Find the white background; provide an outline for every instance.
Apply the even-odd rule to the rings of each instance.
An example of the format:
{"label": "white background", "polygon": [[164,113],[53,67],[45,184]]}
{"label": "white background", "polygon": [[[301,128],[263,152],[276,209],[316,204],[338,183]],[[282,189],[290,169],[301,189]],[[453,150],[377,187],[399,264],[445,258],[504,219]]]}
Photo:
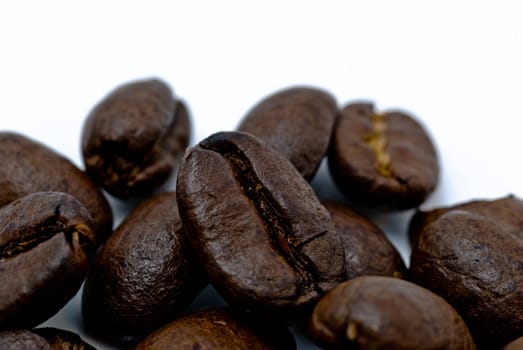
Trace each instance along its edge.
{"label": "white background", "polygon": [[[194,124],[193,143],[216,131],[234,129],[245,112],[262,97],[278,89],[297,84],[312,84],[331,91],[342,105],[354,99],[371,99],[381,109],[397,107],[410,111],[427,126],[438,148],[442,167],[441,181],[437,190],[424,207],[448,205],[474,198],[494,198],[511,193],[523,197],[521,156],[523,145],[521,134],[523,75],[523,6],[516,1],[440,1],[431,3],[419,1],[265,1],[261,2],[235,1],[163,1],[46,1],[3,2],[0,6],[0,129],[17,131],[43,142],[62,153],[82,168],[79,141],[83,121],[92,106],[117,85],[134,79],[155,76],[164,79],[190,106]],[[375,217],[408,262],[405,227],[412,211]],[[47,324],[83,333],[79,311],[79,297],[75,299]],[[340,198],[323,166],[314,186],[330,197]],[[84,334],[87,340],[100,349],[112,348]],[[114,200],[118,223],[125,214]],[[305,339],[299,338],[300,349],[312,349]],[[214,301],[211,292],[197,306]]]}

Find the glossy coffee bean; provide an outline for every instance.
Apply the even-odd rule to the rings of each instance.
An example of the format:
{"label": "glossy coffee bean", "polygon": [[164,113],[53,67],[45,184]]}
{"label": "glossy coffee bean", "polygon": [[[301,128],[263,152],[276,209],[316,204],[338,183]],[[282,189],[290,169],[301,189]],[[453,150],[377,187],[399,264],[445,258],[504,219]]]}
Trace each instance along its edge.
{"label": "glossy coffee bean", "polygon": [[168,322],[180,314],[207,283],[205,274],[198,264],[190,246],[184,234],[174,193],[163,193],[150,198],[134,209],[111,236],[96,256],[88,274],[83,291],[82,310],[85,324],[91,332],[108,339],[120,342],[134,341]]}
{"label": "glossy coffee bean", "polygon": [[190,121],[188,112],[183,102],[176,99],[170,89],[164,82],[157,80],[144,80],[125,84],[114,90],[99,103],[89,114],[84,126],[82,136],[82,151],[87,173],[100,185],[110,193],[119,197],[125,197],[148,194],[168,179],[188,144],[190,136]]}
{"label": "glossy coffee bean", "polygon": [[292,350],[297,348],[294,338],[287,328],[277,327],[273,324],[256,324],[249,320],[245,319],[228,309],[210,309],[185,316],[174,321],[150,335],[137,345],[136,350],[169,350],[175,348],[181,350],[205,350],[224,349],[247,350]]}
{"label": "glossy coffee bean", "polygon": [[307,180],[311,180],[327,151],[337,112],[337,104],[335,98],[327,92],[314,87],[291,87],[279,91],[266,97],[251,109],[240,123],[238,130],[255,135],[287,158]]}
{"label": "glossy coffee bean", "polygon": [[96,350],[94,347],[87,343],[77,334],[73,332],[55,328],[46,327],[44,328],[36,328],[32,330],[32,332],[44,338],[51,346],[53,350]]}
{"label": "glossy coffee bean", "polygon": [[46,339],[28,330],[11,330],[9,331],[0,331],[0,349],[5,350],[54,350],[50,344],[46,340]]}
{"label": "glossy coffee bean", "polygon": [[14,200],[35,192],[46,191],[53,191],[69,193],[78,199],[89,211],[96,223],[96,230],[97,242],[103,242],[112,230],[112,214],[110,206],[100,190],[89,178],[89,177],[68,160],[46,146],[19,134],[6,132],[0,132],[0,158],[2,162],[0,169],[0,207],[6,205]]}
{"label": "glossy coffee bean", "polygon": [[344,251],[329,213],[319,202],[310,186],[287,159],[249,134],[236,132],[222,132],[208,137],[187,152],[179,170],[177,186],[178,203],[181,217],[195,251],[211,282],[222,296],[233,306],[243,310],[284,317],[298,317],[309,311],[319,298],[345,278]]}
{"label": "glossy coffee bean", "polygon": [[338,187],[353,201],[366,206],[390,210],[401,210],[419,206],[436,187],[439,175],[439,165],[434,145],[422,125],[409,115],[399,112],[376,113],[372,104],[356,103],[344,106],[336,123],[328,157],[330,171]]}
{"label": "glossy coffee bean", "polygon": [[512,196],[490,201],[474,201],[447,208],[442,208],[426,212],[418,212],[412,220],[411,233],[413,243],[410,267],[411,278],[417,283],[439,294],[455,307],[467,323],[476,341],[478,348],[491,349],[499,348],[523,334],[523,201]]}
{"label": "glossy coffee bean", "polygon": [[78,200],[68,194],[52,192],[41,192],[29,195],[13,202],[0,209],[0,329],[27,328],[33,327],[46,320],[60,310],[78,291],[87,271],[89,257],[94,250],[94,235],[92,229],[94,224],[87,210]]}
{"label": "glossy coffee bean", "polygon": [[404,277],[406,274],[406,267],[401,257],[396,249],[390,242],[383,231],[371,221],[343,204],[329,201],[321,203],[326,207],[335,223],[337,231],[342,241],[345,252],[346,270],[346,279],[350,279],[358,276],[367,275],[378,275],[394,277]]}
{"label": "glossy coffee bean", "polygon": [[422,350],[426,349],[457,350],[474,350],[475,346],[464,322],[453,308],[441,298],[427,290],[409,282],[395,278],[379,276],[361,276],[345,282],[328,293],[317,305],[310,319],[309,326],[311,336],[323,349]]}

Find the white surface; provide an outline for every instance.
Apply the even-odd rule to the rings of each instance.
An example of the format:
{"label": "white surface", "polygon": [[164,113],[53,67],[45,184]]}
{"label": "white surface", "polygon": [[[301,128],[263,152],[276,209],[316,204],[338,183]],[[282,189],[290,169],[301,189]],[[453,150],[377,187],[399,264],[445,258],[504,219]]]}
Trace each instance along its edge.
{"label": "white surface", "polygon": [[[190,106],[195,127],[193,143],[216,131],[234,129],[242,115],[261,98],[277,89],[296,84],[312,84],[331,90],[341,105],[351,100],[363,98],[374,100],[380,108],[398,107],[409,110],[424,122],[436,142],[441,159],[442,173],[439,187],[425,207],[448,205],[474,198],[492,198],[512,193],[523,197],[521,154],[523,149],[521,100],[523,76],[523,6],[516,1],[443,1],[429,3],[418,1],[322,1],[266,1],[251,5],[247,2],[99,1],[80,2],[48,1],[1,2],[0,11],[0,129],[19,131],[45,143],[68,157],[81,167],[79,140],[83,120],[92,106],[117,85],[138,78],[157,76],[167,81]],[[407,261],[408,257],[405,228],[411,212],[380,216],[376,218]],[[82,333],[78,296],[47,324]],[[314,185],[330,196],[339,197],[323,167]],[[199,305],[216,302],[216,296],[209,292],[198,300]],[[112,349],[86,335],[84,339],[101,349]],[[313,349],[300,337],[300,349]],[[126,214],[118,204],[117,222]]]}

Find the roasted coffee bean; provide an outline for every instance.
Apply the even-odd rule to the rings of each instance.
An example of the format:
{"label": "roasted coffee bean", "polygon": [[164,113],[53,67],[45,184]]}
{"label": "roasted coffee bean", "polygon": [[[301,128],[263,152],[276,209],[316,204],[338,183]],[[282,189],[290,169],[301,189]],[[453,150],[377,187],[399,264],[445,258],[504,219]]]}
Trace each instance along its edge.
{"label": "roasted coffee bean", "polygon": [[55,328],[47,327],[43,328],[36,328],[31,331],[46,339],[46,340],[51,346],[53,350],[96,350],[94,347],[87,343],[77,334],[73,332]]}
{"label": "roasted coffee bean", "polygon": [[135,341],[170,321],[182,312],[207,283],[204,271],[200,268],[184,234],[174,193],[164,193],[152,197],[136,207],[111,236],[98,253],[89,271],[83,291],[82,310],[85,323],[89,330],[108,339],[119,342],[130,342]]}
{"label": "roasted coffee bean", "polygon": [[326,207],[335,223],[337,231],[342,241],[345,250],[346,272],[346,279],[350,279],[358,276],[367,275],[379,275],[395,277],[402,277],[406,275],[406,267],[399,253],[387,238],[384,232],[376,225],[372,221],[357,213],[345,205],[333,202],[326,202],[321,203]]}
{"label": "roasted coffee bean", "polygon": [[328,293],[316,306],[309,322],[310,335],[324,349],[422,350],[427,349],[456,350],[475,349],[472,338],[465,324],[455,310],[441,298],[427,290],[409,282],[395,278],[379,276],[361,276],[345,282]]}
{"label": "roasted coffee bean", "polygon": [[125,197],[148,194],[167,180],[188,144],[190,136],[190,123],[189,114],[183,102],[176,99],[170,89],[164,82],[157,80],[146,80],[133,82],[120,86],[103,99],[89,114],[84,126],[82,136],[82,151],[87,173],[110,193],[119,197]]}
{"label": "roasted coffee bean", "polygon": [[318,299],[345,278],[344,251],[329,213],[319,202],[313,190],[287,159],[249,134],[237,132],[222,132],[208,137],[187,152],[179,170],[177,186],[177,196],[181,217],[195,251],[211,282],[218,291],[230,304],[239,309],[284,317],[298,318],[309,312]]}
{"label": "roasted coffee bean", "polygon": [[42,337],[28,330],[12,330],[8,331],[0,331],[0,349],[5,350],[54,350],[50,344]]}
{"label": "roasted coffee bean", "polygon": [[412,220],[411,233],[413,243],[410,267],[411,278],[417,283],[439,294],[458,310],[468,325],[476,341],[478,348],[491,349],[499,348],[523,334],[523,201],[512,196],[490,201],[474,201],[447,208],[442,208],[426,212],[418,212]]}
{"label": "roasted coffee bean", "polygon": [[506,345],[502,350],[523,350],[523,336]]}
{"label": "roasted coffee bean", "polygon": [[327,151],[337,112],[337,104],[335,98],[327,92],[313,87],[292,87],[277,92],[265,98],[251,109],[243,119],[237,130],[255,135],[286,157],[307,180],[311,180]]}
{"label": "roasted coffee bean", "polygon": [[87,271],[88,261],[94,249],[94,235],[92,229],[94,224],[88,211],[78,200],[68,194],[52,192],[40,192],[26,196],[7,205],[0,209],[0,329],[27,328],[33,327],[46,320],[60,310],[78,291]]}
{"label": "roasted coffee bean", "polygon": [[112,211],[107,201],[97,186],[91,181],[89,177],[68,160],[44,145],[19,134],[4,132],[0,132],[0,158],[2,162],[0,169],[0,207],[6,205],[14,200],[35,192],[46,191],[53,191],[69,193],[78,199],[88,209],[97,224],[95,230],[97,242],[103,242],[112,230]]}
{"label": "roasted coffee bean", "polygon": [[439,174],[438,158],[432,141],[420,123],[407,114],[396,112],[376,113],[372,104],[356,103],[347,105],[341,112],[334,129],[332,142],[329,151],[328,160],[331,173],[338,187],[353,201],[366,206],[389,210],[400,210],[416,207],[422,203],[436,187]]}
{"label": "roasted coffee bean", "polygon": [[297,348],[294,338],[287,328],[265,324],[255,324],[250,320],[245,319],[228,309],[210,309],[185,316],[174,321],[150,335],[137,345],[136,350],[169,350],[175,348],[181,350],[207,350],[224,349],[247,350],[292,350]]}

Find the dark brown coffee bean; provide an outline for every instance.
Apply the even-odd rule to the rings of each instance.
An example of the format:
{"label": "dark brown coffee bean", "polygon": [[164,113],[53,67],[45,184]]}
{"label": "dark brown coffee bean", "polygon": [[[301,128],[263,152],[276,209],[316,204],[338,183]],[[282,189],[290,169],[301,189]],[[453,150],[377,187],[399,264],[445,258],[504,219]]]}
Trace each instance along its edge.
{"label": "dark brown coffee bean", "polygon": [[499,348],[523,334],[523,201],[512,196],[492,201],[475,201],[433,211],[425,212],[418,212],[413,220],[412,230],[413,242],[410,269],[412,280],[439,294],[455,307],[467,323],[479,348],[490,349]]}
{"label": "dark brown coffee bean", "polygon": [[179,170],[177,186],[177,194],[181,217],[195,251],[211,282],[230,304],[240,309],[292,317],[309,311],[319,298],[345,278],[344,251],[329,213],[319,202],[310,186],[287,159],[249,134],[236,132],[225,132],[212,135],[187,152]]}
{"label": "dark brown coffee bean", "polygon": [[97,186],[91,181],[87,175],[80,170],[72,163],[44,145],[18,134],[5,132],[0,132],[0,158],[2,162],[0,169],[0,207],[6,205],[14,200],[35,192],[46,191],[54,191],[68,193],[77,198],[88,209],[96,223],[96,230],[97,242],[103,242],[112,230],[112,211],[107,201]]}
{"label": "dark brown coffee bean", "polygon": [[352,210],[348,207],[339,203],[331,202],[324,202],[323,204],[330,213],[343,244],[345,250],[346,272],[346,279],[350,279],[358,276],[367,275],[379,275],[395,277],[402,277],[406,275],[406,268],[402,259],[398,252],[388,239],[383,231],[376,225],[368,219]]}
{"label": "dark brown coffee bean", "polygon": [[288,159],[307,180],[311,180],[327,151],[337,112],[337,103],[333,96],[327,92],[316,88],[308,87],[292,87],[277,92],[268,96],[252,108],[242,120],[237,130],[253,134],[275,149]]}
{"label": "dark brown coffee bean", "polygon": [[174,193],[164,193],[153,197],[139,205],[131,213],[112,235],[98,253],[89,271],[83,291],[82,310],[85,323],[89,330],[108,339],[123,342],[135,341],[179,315],[207,283],[205,273],[198,265],[184,234]]}
{"label": "dark brown coffee bean", "polygon": [[314,341],[325,349],[422,350],[426,349],[451,350],[474,350],[475,346],[465,324],[455,310],[441,298],[427,290],[404,280],[380,276],[361,276],[345,282],[328,293],[317,305],[310,319],[309,328]]}
{"label": "dark brown coffee bean", "polygon": [[52,346],[42,337],[28,330],[13,330],[9,331],[0,331],[0,349],[5,350],[53,350]]}
{"label": "dark brown coffee bean", "polygon": [[174,98],[170,89],[164,82],[157,80],[144,80],[130,83],[120,86],[103,99],[89,114],[85,123],[82,136],[82,151],[87,173],[110,193],[119,197],[125,197],[148,194],[167,180],[188,145],[190,134],[190,121],[188,111],[182,102]]}
{"label": "dark brown coffee bean", "polygon": [[94,347],[87,343],[77,334],[73,332],[55,328],[45,327],[47,328],[37,328],[32,330],[32,332],[46,339],[46,340],[51,346],[53,350],[96,350]]}
{"label": "dark brown coffee bean", "polygon": [[294,338],[287,328],[264,324],[255,324],[226,309],[212,309],[203,311],[180,318],[174,321],[150,335],[137,345],[136,350],[169,350],[175,348],[181,350],[207,350],[224,349],[247,350],[292,350],[297,348]]}
{"label": "dark brown coffee bean", "polygon": [[372,104],[357,103],[346,105],[337,121],[328,157],[330,171],[338,187],[351,199],[360,204],[367,206],[393,210],[413,208],[421,204],[436,187],[439,174],[438,160],[435,149],[426,131],[415,119],[401,112],[376,113]]}
{"label": "dark brown coffee bean", "polygon": [[0,329],[13,328],[30,328],[48,319],[64,306],[78,291],[87,271],[89,256],[94,250],[94,235],[92,231],[94,224],[87,210],[78,200],[68,194],[52,192],[41,192],[32,194],[15,201],[0,209]]}
{"label": "dark brown coffee bean", "polygon": [[502,350],[523,350],[523,336],[506,345]]}

